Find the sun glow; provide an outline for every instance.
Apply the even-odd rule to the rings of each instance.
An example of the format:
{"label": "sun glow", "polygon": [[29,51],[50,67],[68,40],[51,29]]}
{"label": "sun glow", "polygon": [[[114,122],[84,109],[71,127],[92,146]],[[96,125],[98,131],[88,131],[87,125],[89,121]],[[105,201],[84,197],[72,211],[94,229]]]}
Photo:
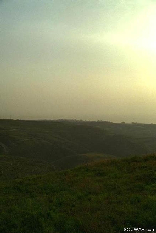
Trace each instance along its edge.
{"label": "sun glow", "polygon": [[118,32],[116,36],[114,39],[115,40],[116,38],[117,43],[124,44],[122,45],[127,45],[135,47],[137,49],[143,49],[148,50],[152,52],[156,53],[156,4],[152,4],[149,8],[145,10],[133,20],[130,23],[127,28],[123,30],[124,31],[118,34]]}
{"label": "sun glow", "polygon": [[156,5],[155,7],[151,9],[151,7],[147,12],[145,16],[145,13],[140,17],[139,22],[135,30],[136,32],[136,36],[138,37],[137,42],[138,46],[143,48],[151,50],[155,52],[156,52]]}
{"label": "sun glow", "polygon": [[83,35],[83,40],[86,41],[86,40],[90,41],[90,39],[93,43],[108,44],[109,44],[117,46],[126,47],[126,49],[143,50],[150,53],[155,53],[156,55],[156,4],[149,4],[151,5],[147,8],[139,12],[138,14],[124,22],[121,22],[121,26],[116,28],[118,29],[112,31],[94,34],[87,35]]}

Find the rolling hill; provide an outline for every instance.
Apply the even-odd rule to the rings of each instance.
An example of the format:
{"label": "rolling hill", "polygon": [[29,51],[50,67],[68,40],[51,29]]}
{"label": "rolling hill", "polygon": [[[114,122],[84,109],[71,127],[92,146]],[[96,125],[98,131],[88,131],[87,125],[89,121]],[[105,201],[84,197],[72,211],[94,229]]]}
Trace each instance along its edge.
{"label": "rolling hill", "polygon": [[7,233],[96,233],[118,233],[123,232],[125,228],[134,233],[134,228],[147,229],[143,232],[154,231],[156,220],[156,157],[155,153],[145,156],[144,154],[156,151],[155,145],[156,129],[155,125],[123,124],[116,124],[108,122],[57,121],[30,121],[8,120],[0,120],[0,228],[0,232]]}
{"label": "rolling hill", "polygon": [[[16,157],[23,157],[32,160],[42,161],[53,164],[56,169],[65,169],[74,167],[81,164],[84,164],[93,160],[88,154],[95,154],[100,155],[101,159],[116,157],[125,157],[133,155],[142,155],[156,151],[155,144],[155,138],[150,136],[147,138],[140,137],[140,138],[130,135],[124,133],[124,125],[120,124],[120,126],[123,130],[120,129],[118,134],[116,129],[119,125],[111,123],[110,124],[94,122],[52,121],[30,121],[8,120],[0,120],[0,154]],[[96,155],[93,159],[96,160]]]}

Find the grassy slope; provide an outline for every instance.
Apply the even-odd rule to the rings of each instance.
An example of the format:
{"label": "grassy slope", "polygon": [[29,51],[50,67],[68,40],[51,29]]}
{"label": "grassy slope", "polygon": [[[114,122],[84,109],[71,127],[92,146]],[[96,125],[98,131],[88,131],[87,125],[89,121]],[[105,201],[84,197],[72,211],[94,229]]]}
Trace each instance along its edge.
{"label": "grassy slope", "polygon": [[72,170],[68,170],[60,172],[55,172],[40,176],[33,176],[11,181],[1,181],[0,200],[1,205],[0,232],[7,233],[81,233],[93,233],[122,232],[124,227],[132,227],[153,228],[156,222],[156,198],[155,194],[156,190],[156,155],[141,157],[135,157],[127,159],[117,160],[109,160],[76,168]]}
{"label": "grassy slope", "polygon": [[27,158],[15,156],[1,155],[0,156],[0,180],[10,180],[20,178],[22,178],[26,176],[41,174],[45,174],[49,172],[51,172],[55,170],[55,167],[51,164],[41,161],[31,160]]}

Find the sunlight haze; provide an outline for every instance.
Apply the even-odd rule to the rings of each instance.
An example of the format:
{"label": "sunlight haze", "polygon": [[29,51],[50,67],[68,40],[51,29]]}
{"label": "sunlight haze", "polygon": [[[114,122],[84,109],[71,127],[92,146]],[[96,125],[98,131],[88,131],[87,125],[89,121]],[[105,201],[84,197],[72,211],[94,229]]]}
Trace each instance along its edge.
{"label": "sunlight haze", "polygon": [[133,122],[156,123],[156,67],[155,63],[156,59],[156,1],[152,0],[49,0],[43,1],[39,0],[0,0],[0,73],[0,118],[27,119],[53,119],[64,118],[90,120],[106,120],[116,122]]}

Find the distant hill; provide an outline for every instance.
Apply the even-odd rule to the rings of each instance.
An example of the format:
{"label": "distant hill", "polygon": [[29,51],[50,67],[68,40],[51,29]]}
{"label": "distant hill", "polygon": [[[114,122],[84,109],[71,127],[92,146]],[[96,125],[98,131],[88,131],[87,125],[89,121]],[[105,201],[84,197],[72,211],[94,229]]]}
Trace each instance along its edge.
{"label": "distant hill", "polygon": [[[0,154],[17,157],[23,157],[32,160],[42,161],[50,163],[57,169],[65,169],[74,167],[78,165],[87,163],[94,160],[87,154],[95,154],[100,155],[101,159],[115,157],[122,157],[134,155],[142,155],[148,153],[156,152],[156,145],[155,141],[156,137],[156,128],[154,124],[153,126],[143,125],[138,127],[137,125],[117,124],[105,122],[94,122],[72,121],[31,121],[9,120],[0,120]],[[93,159],[96,160],[96,155]]]}

